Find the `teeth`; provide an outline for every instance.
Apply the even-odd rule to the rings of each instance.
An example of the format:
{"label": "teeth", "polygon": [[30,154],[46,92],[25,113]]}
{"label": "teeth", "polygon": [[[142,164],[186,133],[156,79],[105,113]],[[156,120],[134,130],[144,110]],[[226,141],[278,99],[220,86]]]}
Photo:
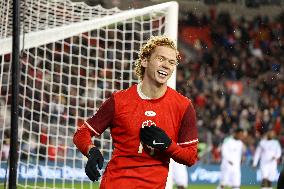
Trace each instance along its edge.
{"label": "teeth", "polygon": [[168,73],[164,71],[159,70],[158,73],[163,75],[166,76],[168,75]]}

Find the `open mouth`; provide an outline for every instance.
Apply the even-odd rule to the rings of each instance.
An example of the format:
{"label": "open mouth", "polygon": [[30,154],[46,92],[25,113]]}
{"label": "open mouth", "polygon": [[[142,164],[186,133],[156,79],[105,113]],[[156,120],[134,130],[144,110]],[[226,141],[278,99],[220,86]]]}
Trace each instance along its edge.
{"label": "open mouth", "polygon": [[158,74],[163,77],[169,76],[168,75],[168,73],[164,71],[160,70],[159,69]]}

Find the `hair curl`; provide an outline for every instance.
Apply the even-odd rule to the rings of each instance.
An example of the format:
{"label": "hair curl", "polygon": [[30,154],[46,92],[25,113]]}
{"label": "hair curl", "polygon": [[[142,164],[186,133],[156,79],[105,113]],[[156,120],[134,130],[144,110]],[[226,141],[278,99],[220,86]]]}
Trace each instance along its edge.
{"label": "hair curl", "polygon": [[145,69],[141,64],[142,60],[148,58],[146,59],[150,58],[151,55],[153,50],[154,49],[158,46],[167,46],[175,50],[176,52],[176,56],[177,60],[180,60],[180,55],[175,44],[173,40],[166,36],[162,35],[163,36],[152,36],[148,41],[146,44],[144,44],[140,50],[138,57],[135,64],[135,72],[139,80],[143,80],[143,76],[145,71]]}

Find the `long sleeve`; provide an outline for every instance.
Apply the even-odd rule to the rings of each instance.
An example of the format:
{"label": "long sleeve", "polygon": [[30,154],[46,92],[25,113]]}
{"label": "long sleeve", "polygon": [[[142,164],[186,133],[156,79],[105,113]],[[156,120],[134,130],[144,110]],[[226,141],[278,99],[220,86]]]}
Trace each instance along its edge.
{"label": "long sleeve", "polygon": [[229,145],[228,141],[225,141],[222,145],[221,150],[222,154],[222,158],[227,161],[229,162],[233,162],[233,157],[230,150],[229,151],[230,143]]}
{"label": "long sleeve", "polygon": [[87,155],[89,146],[93,144],[92,143],[91,138],[94,136],[98,136],[102,134],[107,128],[108,127],[112,125],[113,118],[114,114],[114,100],[113,95],[108,99],[106,100],[95,114],[84,122],[84,124],[79,127],[75,133],[73,137],[73,142],[81,152],[82,154]]}
{"label": "long sleeve", "polygon": [[281,146],[279,142],[277,140],[276,142],[276,147],[277,145],[276,152],[276,157],[278,160],[281,156]]}
{"label": "long sleeve", "polygon": [[92,143],[91,139],[93,136],[93,135],[90,129],[84,124],[78,128],[73,137],[73,143],[75,144],[82,154],[86,156],[87,155],[89,146],[93,144]]}
{"label": "long sleeve", "polygon": [[260,159],[261,149],[260,145],[258,145],[255,152],[253,160],[253,165],[254,167],[257,166],[259,159]]}
{"label": "long sleeve", "polygon": [[173,142],[170,146],[166,151],[166,153],[170,155],[171,158],[177,162],[185,165],[190,166],[194,165],[198,159],[197,147],[197,143],[196,143],[189,145],[182,147],[184,146],[180,146]]}
{"label": "long sleeve", "polygon": [[196,162],[198,158],[197,148],[198,138],[198,134],[196,124],[196,114],[192,104],[190,102],[188,107],[184,114],[179,131],[178,139],[178,143],[171,142],[173,143],[170,146],[166,151],[170,156],[173,159],[177,162],[188,166],[191,166],[196,163]]}

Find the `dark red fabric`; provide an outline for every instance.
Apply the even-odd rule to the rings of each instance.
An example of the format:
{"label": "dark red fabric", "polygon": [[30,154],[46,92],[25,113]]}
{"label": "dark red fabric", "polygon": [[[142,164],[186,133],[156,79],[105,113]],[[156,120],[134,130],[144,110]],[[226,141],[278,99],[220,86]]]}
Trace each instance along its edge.
{"label": "dark red fabric", "polygon": [[197,139],[198,137],[198,133],[196,125],[196,114],[193,106],[191,102],[190,102],[184,114],[179,131],[178,143],[183,143],[190,142]]}
{"label": "dark red fabric", "polygon": [[91,139],[94,134],[92,134],[91,130],[84,124],[78,128],[73,137],[73,142],[83,155],[87,156],[88,151],[88,147],[93,144],[92,143]]}

